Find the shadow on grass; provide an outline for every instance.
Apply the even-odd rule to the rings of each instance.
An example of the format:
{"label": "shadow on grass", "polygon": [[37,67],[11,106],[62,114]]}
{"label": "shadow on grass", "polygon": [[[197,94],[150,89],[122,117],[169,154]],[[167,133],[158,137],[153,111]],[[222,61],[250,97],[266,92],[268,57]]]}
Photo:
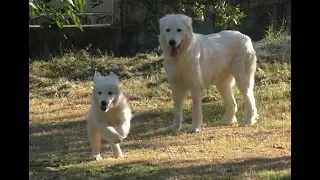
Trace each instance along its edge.
{"label": "shadow on grass", "polygon": [[[174,135],[166,130],[173,122],[173,110],[171,107],[168,111],[149,112],[135,115],[132,120],[131,131],[130,135],[129,135],[128,139],[133,139],[146,140],[159,137],[165,135]],[[223,105],[217,102],[213,103],[204,103],[203,105],[204,121],[208,127],[213,126],[215,122],[222,118],[225,110]],[[184,113],[184,120],[182,126],[189,126],[190,128],[192,122],[191,117],[192,112],[191,108],[185,106]]]}
{"label": "shadow on grass", "polygon": [[[88,161],[91,152],[87,136],[86,122],[83,118],[82,120],[61,122],[53,124],[31,124],[29,128],[29,150],[30,155],[29,164],[30,171],[36,171],[40,172],[45,171],[47,167],[56,167],[79,163]],[[172,124],[173,115],[172,108],[167,111],[141,113],[142,114],[135,114],[132,120],[131,130],[128,137],[121,145],[123,151],[126,152],[137,149],[144,148],[153,148],[154,145],[145,140],[155,139],[167,136],[174,135],[165,131],[165,128]],[[219,102],[203,104],[204,122],[207,122],[207,126],[209,126],[223,116],[224,108]],[[151,172],[146,172],[146,178],[156,177],[163,173],[162,169],[156,170],[151,170],[155,167],[148,165]],[[190,126],[191,120],[191,109],[186,107],[185,114],[185,121],[182,126]],[[111,156],[111,148],[103,145],[101,151],[103,156]],[[170,169],[170,168],[163,171],[174,172],[186,171],[188,170]],[[133,173],[124,174],[125,177],[136,176],[138,172],[131,172]],[[135,165],[130,165],[120,164],[120,169],[124,168],[128,168]],[[207,169],[211,166],[207,167],[203,167],[200,169]],[[116,178],[119,176],[115,174],[112,178]],[[236,167],[233,171],[237,171]],[[212,166],[215,168],[216,164]]]}
{"label": "shadow on grass", "polygon": [[[77,151],[89,151],[89,146],[87,138],[86,120],[84,119],[79,121],[64,122],[52,124],[31,124],[29,128],[29,132],[31,135],[29,138],[29,143],[31,147],[31,153],[34,152],[34,158],[42,154],[55,154],[55,152],[62,152],[75,151],[69,148],[73,148]],[[166,135],[173,135],[165,129],[172,124],[173,116],[172,108],[168,111],[150,112],[138,114],[135,114],[132,120],[130,133],[126,141],[135,140],[147,140],[160,137]],[[221,118],[224,112],[224,107],[217,103],[206,103],[203,105],[204,117],[204,121],[209,127],[216,121]],[[185,121],[183,122],[183,126],[191,126],[191,110],[184,110],[185,117]],[[50,120],[59,120],[67,118],[80,118],[85,115],[69,115],[65,117],[59,117]],[[32,151],[33,145],[35,149],[39,149],[39,151]],[[78,148],[85,145],[86,149]],[[126,147],[125,142],[123,146]],[[127,148],[131,149],[133,148],[129,147]]]}
{"label": "shadow on grass", "polygon": [[30,155],[31,165],[32,167],[32,161],[50,161],[56,158],[58,161],[64,158],[65,156],[73,154],[77,156],[79,152],[80,154],[87,152],[88,143],[86,135],[86,128],[85,130],[86,122],[84,121],[75,121],[71,122],[51,124],[31,124],[29,127],[29,151]]}
{"label": "shadow on grass", "polygon": [[[109,165],[101,169],[101,171],[97,173],[92,173],[88,172],[86,175],[87,178],[91,178],[119,180],[134,180],[132,179],[146,180],[153,179],[151,180],[184,179],[246,179],[251,178],[255,179],[286,180],[292,179],[291,178],[290,172],[278,175],[274,174],[267,178],[258,177],[261,172],[270,171],[276,173],[285,170],[289,170],[291,165],[291,159],[289,156],[274,158],[255,158],[243,160],[244,159],[236,159],[232,162],[199,164],[198,162],[192,160],[186,161],[172,161],[154,164],[154,163],[146,161],[139,161],[119,163],[113,165]],[[75,166],[64,171],[56,172],[50,176],[54,179],[59,177],[68,178],[75,177],[76,172],[83,172],[83,167]],[[36,174],[33,179],[38,179]],[[45,170],[49,172],[51,171]]]}
{"label": "shadow on grass", "polygon": [[[157,165],[147,162],[139,161],[131,163],[127,163],[119,164],[113,166],[109,166],[105,168],[105,173],[106,179],[170,179],[174,179],[178,176],[188,179],[191,177],[193,178],[212,179],[227,179],[231,178],[244,176],[244,173],[252,172],[257,173],[262,171],[266,171],[270,170],[275,171],[279,171],[290,168],[291,160],[289,156],[274,158],[256,158],[245,160],[236,160],[233,162],[199,165],[191,165],[188,167],[171,167],[176,164],[181,165],[191,163],[189,162],[170,162],[159,165]],[[280,179],[290,179],[290,176],[279,178]],[[248,174],[249,178],[252,175]],[[198,163],[196,162],[190,162],[193,163]],[[214,177],[212,176],[214,173]]]}

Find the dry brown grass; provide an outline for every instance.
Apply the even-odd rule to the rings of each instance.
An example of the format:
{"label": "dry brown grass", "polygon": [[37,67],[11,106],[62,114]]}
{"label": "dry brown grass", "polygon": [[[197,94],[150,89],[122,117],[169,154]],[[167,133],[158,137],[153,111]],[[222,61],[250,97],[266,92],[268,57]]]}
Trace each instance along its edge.
{"label": "dry brown grass", "polygon": [[[93,69],[89,69],[82,77],[81,82],[73,78],[77,72],[63,71],[69,64],[63,64],[72,56],[67,56],[55,62],[47,63],[35,62],[31,63],[30,78],[30,131],[29,138],[30,144],[29,175],[30,179],[195,179],[290,179],[291,126],[290,117],[290,63],[276,63],[260,62],[256,77],[256,86],[255,93],[259,113],[261,117],[256,125],[252,127],[225,127],[213,126],[214,122],[221,118],[224,112],[224,106],[221,97],[214,88],[207,89],[203,102],[205,128],[199,134],[187,134],[186,130],[190,126],[191,108],[190,95],[185,106],[185,121],[181,132],[177,135],[166,133],[163,129],[171,124],[173,116],[172,109],[171,92],[166,82],[160,58],[154,55],[141,55],[131,59],[119,59],[108,57],[93,58],[98,67],[105,68],[105,72],[112,70],[120,75],[122,84],[125,90],[134,113],[131,130],[128,138],[121,145],[126,157],[119,159],[112,159],[109,145],[105,145],[102,149],[103,161],[95,162],[88,159],[90,152],[87,136],[85,121],[90,102],[91,82],[89,77],[93,75]],[[237,116],[240,122],[243,118],[243,102],[237,89],[235,91],[239,109]],[[55,63],[61,70],[60,74],[51,69]],[[83,62],[91,60],[86,58]]]}

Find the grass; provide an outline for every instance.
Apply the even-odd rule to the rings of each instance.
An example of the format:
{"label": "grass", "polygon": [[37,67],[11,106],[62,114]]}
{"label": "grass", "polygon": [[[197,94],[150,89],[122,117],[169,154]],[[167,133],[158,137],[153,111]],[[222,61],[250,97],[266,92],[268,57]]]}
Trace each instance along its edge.
{"label": "grass", "polygon": [[256,49],[260,50],[258,51],[260,58],[261,59],[270,60],[268,61],[277,60],[286,62],[291,61],[291,36],[289,36],[288,30],[286,26],[285,25],[285,21],[283,21],[281,26],[278,28],[273,27],[275,26],[269,26],[269,28],[267,29],[265,37],[260,42],[256,43],[255,42]]}
{"label": "grass", "polygon": [[[133,58],[116,58],[112,56],[103,56],[95,57],[91,56],[84,50],[77,52],[71,52],[61,57],[56,57],[49,61],[30,61],[30,111],[29,156],[29,179],[180,179],[266,179],[273,180],[291,179],[290,171],[291,159],[290,82],[290,60],[291,56],[282,54],[270,59],[265,56],[266,52],[272,52],[274,47],[268,48],[257,46],[259,62],[256,77],[255,94],[259,113],[261,117],[256,125],[252,127],[221,127],[212,125],[224,115],[224,105],[221,97],[214,86],[206,91],[203,100],[203,108],[205,127],[199,134],[189,134],[185,131],[190,127],[191,119],[191,100],[189,95],[185,107],[185,119],[181,132],[177,135],[164,132],[165,127],[171,124],[173,118],[171,92],[166,80],[166,75],[161,65],[162,59],[156,54],[140,54]],[[87,137],[86,124],[86,116],[90,103],[90,96],[92,83],[91,79],[96,70],[106,73],[112,71],[120,76],[122,84],[133,110],[134,115],[130,135],[121,145],[126,157],[119,159],[111,158],[111,150],[107,143],[102,147],[103,161],[97,162],[89,160],[90,148]],[[243,103],[239,91],[235,88],[235,95],[239,109],[237,116],[239,121],[243,120]]]}
{"label": "grass", "polygon": [[264,43],[281,43],[286,42],[291,39],[289,35],[289,32],[286,26],[286,21],[284,20],[283,19],[282,23],[279,28],[275,28],[273,25],[269,26],[266,32],[265,38],[260,42]]}

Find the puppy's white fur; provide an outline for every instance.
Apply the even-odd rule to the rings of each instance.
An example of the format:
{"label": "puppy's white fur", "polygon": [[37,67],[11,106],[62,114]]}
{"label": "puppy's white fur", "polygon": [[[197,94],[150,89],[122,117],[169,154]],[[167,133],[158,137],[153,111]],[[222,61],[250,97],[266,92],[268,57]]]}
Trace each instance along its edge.
{"label": "puppy's white fur", "polygon": [[[163,17],[159,20],[160,30],[159,43],[164,55],[164,68],[168,78],[168,82],[172,90],[172,96],[174,103],[174,120],[170,129],[177,133],[181,126],[183,114],[183,102],[189,90],[193,100],[192,112],[192,124],[190,132],[199,132],[203,124],[202,109],[202,98],[204,90],[212,85],[215,85],[223,98],[226,106],[226,110],[223,118],[217,123],[222,124],[229,125],[237,122],[236,116],[237,106],[233,93],[235,81],[243,97],[245,105],[245,119],[241,125],[246,126],[252,125],[256,122],[257,112],[253,89],[254,89],[254,76],[256,69],[256,55],[250,38],[240,32],[227,30],[212,34],[205,35],[194,33],[192,27],[192,19],[186,15],[178,14],[171,14]],[[170,44],[170,40],[176,41],[173,48]]]}
{"label": "puppy's white fur", "polygon": [[111,147],[113,152],[113,157],[117,158],[123,156],[119,143],[125,138],[126,138],[130,130],[130,123],[132,116],[131,110],[128,104],[125,96],[120,86],[118,78],[115,74],[111,72],[108,76],[102,76],[98,72],[94,77],[94,87],[92,91],[92,99],[91,106],[89,111],[87,120],[88,124],[88,136],[89,140],[92,150],[92,156],[97,160],[101,159],[100,151],[101,145],[101,138],[103,137],[111,143]]}

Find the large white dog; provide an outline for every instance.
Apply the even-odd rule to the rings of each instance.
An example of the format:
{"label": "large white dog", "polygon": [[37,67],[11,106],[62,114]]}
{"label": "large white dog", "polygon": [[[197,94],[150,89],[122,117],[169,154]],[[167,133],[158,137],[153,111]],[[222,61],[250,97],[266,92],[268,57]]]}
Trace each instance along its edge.
{"label": "large white dog", "polygon": [[123,156],[119,143],[128,135],[130,128],[130,123],[132,116],[131,110],[128,104],[125,96],[120,86],[118,78],[115,74],[111,72],[108,76],[101,76],[100,73],[97,73],[94,78],[94,88],[92,92],[92,101],[90,109],[88,115],[88,134],[89,140],[92,150],[92,156],[97,160],[101,160],[100,151],[102,137],[110,142],[113,153],[113,157],[117,158]]}
{"label": "large white dog", "polygon": [[168,78],[168,82],[172,90],[172,96],[174,104],[174,119],[173,123],[170,127],[173,132],[179,132],[183,118],[183,103],[188,91],[190,90],[193,102],[192,111],[192,124],[190,132],[199,132],[203,124],[202,107],[202,99],[204,90],[212,85],[215,85],[223,98],[226,106],[226,110],[223,118],[217,124],[229,125],[237,122],[236,116],[237,106],[233,93],[234,79],[243,97],[245,105],[245,119],[241,125],[245,126],[249,126],[254,124],[258,115],[253,91],[254,87],[254,76],[256,69],[256,55],[250,38],[247,36],[237,31],[232,31],[228,30],[213,34],[205,35],[194,33],[192,26],[192,19],[186,15],[178,14],[170,14],[159,19],[160,31],[159,41],[164,57],[164,68]]}

